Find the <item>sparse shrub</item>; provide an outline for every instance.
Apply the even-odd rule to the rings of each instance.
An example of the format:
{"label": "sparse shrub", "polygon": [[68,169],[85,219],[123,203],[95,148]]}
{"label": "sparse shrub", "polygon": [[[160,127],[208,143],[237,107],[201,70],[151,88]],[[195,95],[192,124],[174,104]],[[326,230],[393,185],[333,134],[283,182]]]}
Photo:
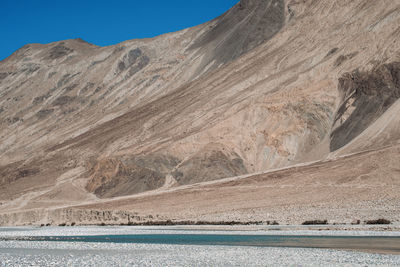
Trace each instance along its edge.
{"label": "sparse shrub", "polygon": [[366,224],[371,225],[376,225],[391,224],[391,221],[390,221],[386,219],[380,218],[382,219],[373,220],[369,220],[365,222]]}
{"label": "sparse shrub", "polygon": [[71,226],[75,226],[76,224],[77,223],[73,222],[72,221]]}
{"label": "sparse shrub", "polygon": [[301,224],[303,225],[326,225],[328,221],[326,220],[309,220],[311,221],[306,221]]}
{"label": "sparse shrub", "polygon": [[278,222],[274,220],[271,224],[272,225],[279,225],[279,223]]}
{"label": "sparse shrub", "polygon": [[57,226],[62,226],[62,227],[66,226],[66,223],[62,223]]}
{"label": "sparse shrub", "polygon": [[[133,222],[129,221],[127,224],[121,223],[119,224],[121,225],[138,226],[164,226],[183,225],[260,225],[264,223],[261,221],[242,222],[238,221],[193,221],[189,220],[185,221],[175,221],[168,219],[170,220],[154,221]],[[272,225],[279,225],[278,222],[274,221]]]}

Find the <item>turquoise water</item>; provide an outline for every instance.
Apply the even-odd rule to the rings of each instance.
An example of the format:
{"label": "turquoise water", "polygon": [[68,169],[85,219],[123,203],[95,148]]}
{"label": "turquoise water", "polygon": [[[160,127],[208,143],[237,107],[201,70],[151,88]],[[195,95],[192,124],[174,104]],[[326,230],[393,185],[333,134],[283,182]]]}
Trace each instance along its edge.
{"label": "turquoise water", "polygon": [[234,235],[212,234],[138,234],[134,235],[109,235],[87,236],[48,236],[28,237],[24,240],[37,241],[79,242],[121,243],[146,244],[194,245],[214,245],[237,246],[279,247],[321,248],[348,249],[378,251],[393,253],[400,253],[400,237],[381,237],[359,236],[299,236],[277,235]]}

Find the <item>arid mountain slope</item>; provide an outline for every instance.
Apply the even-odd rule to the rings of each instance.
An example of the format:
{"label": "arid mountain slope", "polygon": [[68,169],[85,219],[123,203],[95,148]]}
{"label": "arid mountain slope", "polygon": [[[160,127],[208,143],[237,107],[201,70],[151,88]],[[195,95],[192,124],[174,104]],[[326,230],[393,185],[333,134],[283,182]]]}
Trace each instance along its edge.
{"label": "arid mountain slope", "polygon": [[331,223],[354,223],[358,220],[363,222],[367,220],[385,218],[394,222],[399,221],[400,205],[400,170],[397,156],[400,152],[398,145],[390,148],[356,154],[329,161],[298,165],[294,167],[258,174],[184,186],[131,196],[89,202],[43,210],[41,207],[50,205],[54,200],[49,199],[49,194],[39,196],[24,207],[30,211],[22,211],[19,207],[7,206],[8,212],[0,216],[0,225],[31,224],[57,224],[74,222],[80,224],[94,223],[125,224],[131,222],[142,223],[148,221],[161,221],[169,219],[180,221],[184,220],[219,222],[223,221],[264,222],[276,220],[280,223],[299,224],[310,219],[327,219]]}
{"label": "arid mountain slope", "polygon": [[[322,0],[243,0],[216,20],[196,27],[146,40],[133,40],[107,47],[98,47],[79,40],[68,40],[45,45],[33,44],[25,46],[0,63],[0,189],[1,213],[22,212],[34,209],[67,207],[84,203],[102,202],[104,198],[127,196],[151,190],[160,192],[172,187],[267,171],[313,161],[329,166],[325,160],[367,151],[385,149],[398,144],[400,135],[398,120],[400,89],[400,4],[395,1],[345,0],[326,1]],[[400,177],[393,164],[383,171],[394,179]],[[305,177],[287,176],[295,183],[315,176],[304,171]],[[338,174],[345,180],[351,175],[362,175],[362,169]],[[400,162],[397,150],[390,150],[394,161]],[[74,199],[64,200],[70,191],[75,193]],[[352,170],[353,164],[344,160],[345,167]]]}

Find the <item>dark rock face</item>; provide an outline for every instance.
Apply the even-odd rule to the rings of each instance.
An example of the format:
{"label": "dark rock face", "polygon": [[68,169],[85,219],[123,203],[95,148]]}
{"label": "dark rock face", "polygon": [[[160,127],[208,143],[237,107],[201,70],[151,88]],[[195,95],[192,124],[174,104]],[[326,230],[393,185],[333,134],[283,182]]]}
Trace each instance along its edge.
{"label": "dark rock face", "polygon": [[65,46],[61,43],[50,49],[50,50],[48,58],[52,60],[55,59],[63,57],[73,52],[73,50]]}
{"label": "dark rock face", "polygon": [[103,198],[129,195],[155,189],[164,185],[166,175],[180,162],[179,159],[173,157],[160,154],[151,154],[153,155],[137,156],[128,156],[118,159],[110,159],[97,162],[92,169],[92,175],[87,187],[90,192],[94,192],[98,196]]}
{"label": "dark rock face", "polygon": [[121,73],[122,72],[129,69],[128,73],[126,77],[127,78],[131,77],[132,76],[141,70],[145,67],[150,63],[150,58],[142,52],[142,50],[138,48],[135,49],[131,50],[123,57],[123,59],[118,64],[118,69]]}
{"label": "dark rock face", "polygon": [[[339,80],[339,88],[343,95],[342,102],[337,113],[335,120],[335,125],[338,125],[331,135],[330,150],[334,151],[342,147],[351,141],[369,126],[387,110],[396,100],[400,98],[400,61],[387,64],[381,65],[368,72],[361,72],[355,71],[351,73],[344,74]],[[352,113],[348,117],[344,114]]]}
{"label": "dark rock face", "polygon": [[233,158],[218,150],[213,150],[211,151],[203,151],[186,161],[178,168],[172,174],[179,184],[183,185],[215,180],[242,175],[248,173],[242,159],[235,153]]}
{"label": "dark rock face", "polygon": [[119,61],[118,67],[120,71],[122,71],[129,67],[137,61],[142,54],[142,51],[138,48],[128,52],[128,54],[124,56],[123,60],[120,63]]}
{"label": "dark rock face", "polygon": [[341,65],[346,61],[352,59],[354,57],[358,54],[358,52],[354,52],[346,55],[340,55],[336,60],[334,64],[335,67],[337,67]]}
{"label": "dark rock face", "polygon": [[76,97],[68,96],[61,96],[57,98],[53,103],[54,106],[62,106],[70,103],[76,99]]}
{"label": "dark rock face", "polygon": [[[163,175],[157,172],[144,168],[137,166],[129,166],[129,167],[121,165],[118,170],[114,177],[109,181],[100,185],[100,186],[95,189],[94,193],[98,196],[104,198],[119,196],[129,195],[150,190],[158,188],[162,186],[165,180]],[[101,179],[105,179],[103,176]]]}
{"label": "dark rock face", "polygon": [[40,69],[40,66],[36,64],[32,63],[29,63],[25,65],[20,71],[21,73],[25,73],[27,75],[33,74],[34,73]]}
{"label": "dark rock face", "polygon": [[84,94],[94,87],[96,85],[94,84],[95,83],[90,82],[86,83],[86,85],[81,89],[80,93]]}
{"label": "dark rock face", "polygon": [[131,66],[130,71],[129,69],[128,77],[130,77],[134,75],[147,66],[150,62],[150,58],[144,55],[145,56],[140,57],[138,61],[135,65]]}
{"label": "dark rock face", "polygon": [[40,170],[36,168],[34,169],[27,169],[19,170],[17,174],[16,179],[22,178],[34,175],[39,173],[40,171]]}
{"label": "dark rock face", "polygon": [[70,85],[64,88],[65,91],[71,91],[75,89],[79,84],[73,84],[71,85]]}
{"label": "dark rock face", "polygon": [[213,50],[213,53],[205,58],[202,64],[204,67],[214,60],[216,61],[214,66],[227,63],[235,59],[254,48],[263,42],[272,38],[284,26],[285,14],[285,4],[283,0],[265,0],[261,1],[249,0],[242,1],[222,16],[216,19],[215,26],[198,39],[190,49],[204,48]]}
{"label": "dark rock face", "polygon": [[32,103],[34,104],[38,104],[44,101],[50,97],[51,97],[51,94],[48,92],[47,94],[36,97],[34,99]]}
{"label": "dark rock face", "polygon": [[80,74],[81,73],[76,73],[72,75],[71,74],[67,74],[63,75],[59,81],[57,83],[57,88],[59,88],[69,83],[72,79]]}
{"label": "dark rock face", "polygon": [[18,117],[13,117],[11,118],[7,118],[6,120],[9,125],[11,125],[21,121],[22,121],[24,120]]}
{"label": "dark rock face", "polygon": [[46,117],[54,112],[54,109],[43,109],[37,112],[39,113],[36,114],[39,119],[42,119]]}

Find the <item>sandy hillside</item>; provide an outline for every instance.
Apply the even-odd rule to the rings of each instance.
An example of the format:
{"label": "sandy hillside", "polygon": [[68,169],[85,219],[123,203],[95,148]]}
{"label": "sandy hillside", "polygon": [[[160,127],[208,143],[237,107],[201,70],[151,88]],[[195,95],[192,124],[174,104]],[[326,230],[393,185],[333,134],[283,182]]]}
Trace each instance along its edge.
{"label": "sandy hillside", "polygon": [[46,44],[28,44],[0,63],[0,224],[11,225],[70,222],[85,223],[119,223],[131,220],[236,220],[240,221],[277,220],[283,223],[299,223],[308,219],[327,219],[333,222],[347,222],[385,217],[400,222],[400,3],[392,0],[333,0],[242,0],[223,15],[203,25],[149,39],[127,41],[113,46],[99,47],[78,39]]}

